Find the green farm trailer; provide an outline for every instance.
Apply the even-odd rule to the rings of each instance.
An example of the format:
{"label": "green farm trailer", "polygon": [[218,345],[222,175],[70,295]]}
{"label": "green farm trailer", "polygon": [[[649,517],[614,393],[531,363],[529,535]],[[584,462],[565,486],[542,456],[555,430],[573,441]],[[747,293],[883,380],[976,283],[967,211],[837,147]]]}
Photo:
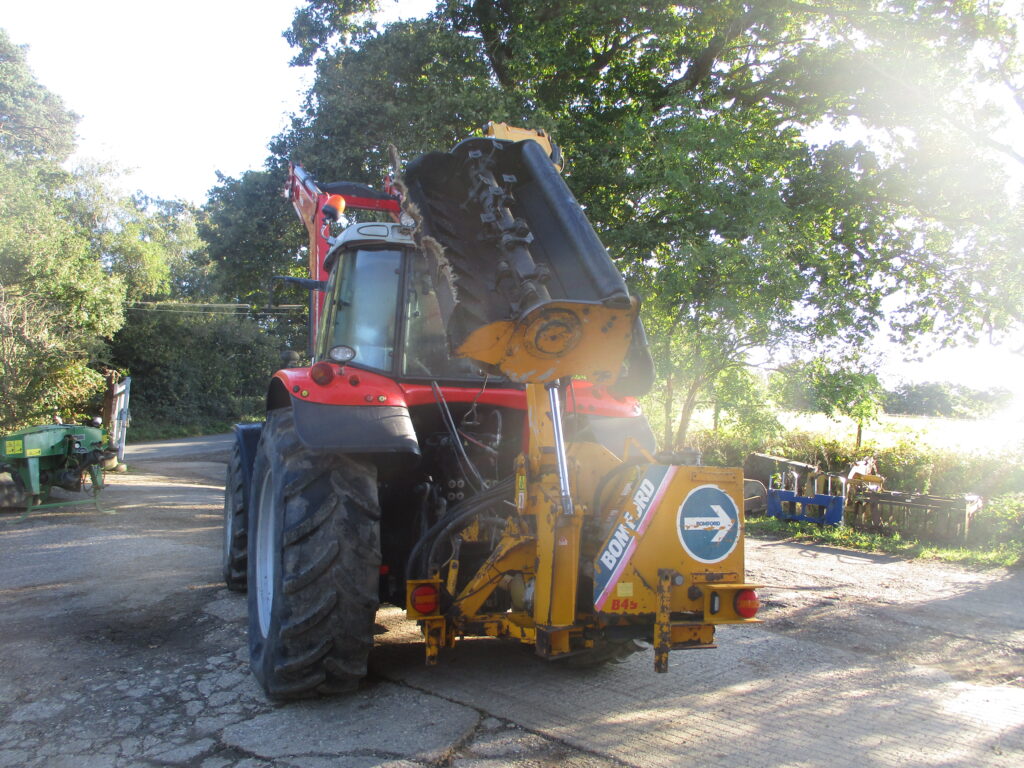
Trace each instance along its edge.
{"label": "green farm trailer", "polygon": [[[83,491],[84,477],[88,474],[94,496],[103,486],[103,471],[117,466],[117,454],[110,446],[106,431],[98,427],[74,425],[45,425],[24,429],[0,438],[0,511],[26,511],[45,506],[52,488],[56,487],[75,492]],[[77,502],[57,502],[63,504]]]}

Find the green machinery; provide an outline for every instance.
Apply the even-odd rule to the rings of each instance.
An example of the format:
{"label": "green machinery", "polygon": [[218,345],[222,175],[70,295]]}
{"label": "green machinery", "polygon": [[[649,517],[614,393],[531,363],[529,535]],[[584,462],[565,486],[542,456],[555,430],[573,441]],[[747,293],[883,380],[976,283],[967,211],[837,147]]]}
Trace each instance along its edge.
{"label": "green machinery", "polygon": [[52,488],[56,487],[75,492],[82,492],[85,475],[89,475],[93,495],[92,502],[103,487],[103,471],[117,466],[117,454],[110,446],[106,431],[99,427],[72,425],[46,425],[24,429],[0,438],[0,511],[30,511],[43,507],[81,503],[82,501],[46,503]]}

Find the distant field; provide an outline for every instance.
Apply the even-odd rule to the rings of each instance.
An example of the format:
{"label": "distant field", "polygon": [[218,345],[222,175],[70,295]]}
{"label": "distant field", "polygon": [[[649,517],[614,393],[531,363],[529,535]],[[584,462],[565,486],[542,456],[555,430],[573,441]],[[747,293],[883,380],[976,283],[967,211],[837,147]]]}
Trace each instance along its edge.
{"label": "distant field", "polygon": [[[863,440],[885,447],[904,441],[926,444],[937,448],[975,454],[997,453],[1024,448],[1024,414],[1004,414],[984,420],[971,420],[910,416],[883,415],[879,420],[864,427]],[[839,439],[856,439],[856,425],[849,419],[832,420],[822,415],[784,414],[780,419],[787,428],[827,433]]]}
{"label": "distant field", "polygon": [[[863,441],[885,447],[904,441],[929,445],[935,448],[974,454],[1002,453],[1010,451],[1024,454],[1024,413],[1018,411],[1003,413],[985,420],[972,420],[909,416],[884,415],[877,421],[864,426]],[[856,436],[856,425],[852,420],[844,418],[832,419],[820,414],[784,412],[778,416],[785,429],[825,434],[837,440],[854,442]],[[694,419],[694,428],[711,428],[711,412],[697,412]]]}

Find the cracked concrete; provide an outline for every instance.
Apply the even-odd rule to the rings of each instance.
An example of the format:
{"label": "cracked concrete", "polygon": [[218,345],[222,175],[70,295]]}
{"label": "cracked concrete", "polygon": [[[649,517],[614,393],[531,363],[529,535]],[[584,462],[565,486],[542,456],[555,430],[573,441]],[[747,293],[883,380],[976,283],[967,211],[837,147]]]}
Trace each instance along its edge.
{"label": "cracked concrete", "polygon": [[355,695],[279,706],[266,700],[247,669],[245,597],[226,591],[219,581],[223,438],[143,447],[103,497],[107,515],[83,508],[45,511],[17,524],[0,523],[0,768],[185,766],[189,768],[419,768],[446,765],[462,768],[613,768],[617,766],[880,765],[1015,766],[1024,763],[1024,664],[1021,653],[1024,626],[1014,606],[1021,574],[978,573],[815,548],[753,542],[750,554],[753,576],[773,586],[763,593],[776,622],[723,631],[719,650],[674,654],[669,675],[654,675],[648,654],[586,674],[545,664],[514,644],[472,639],[443,654],[439,667],[426,668],[415,628],[395,609],[383,609],[369,678]]}

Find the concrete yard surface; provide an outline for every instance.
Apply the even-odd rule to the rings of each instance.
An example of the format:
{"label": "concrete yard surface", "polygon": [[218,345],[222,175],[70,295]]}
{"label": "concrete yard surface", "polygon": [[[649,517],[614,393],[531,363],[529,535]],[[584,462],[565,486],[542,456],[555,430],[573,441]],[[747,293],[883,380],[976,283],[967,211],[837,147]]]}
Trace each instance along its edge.
{"label": "concrete yard surface", "polygon": [[0,516],[0,768],[187,766],[197,768],[418,767],[499,768],[503,766],[598,768],[617,766],[1007,766],[1024,766],[1024,571],[972,571],[954,566],[781,542],[748,540],[748,579],[762,584],[763,624],[719,629],[717,649],[673,653],[668,674],[654,674],[651,651],[595,670],[579,671],[544,662],[516,643],[467,638],[428,669],[416,627],[396,607],[382,607],[369,678],[354,695],[281,705],[267,701],[248,670],[245,596],[230,592],[220,582],[221,511],[227,436],[128,447],[129,473],[111,475],[100,513],[87,506],[41,511],[20,522],[10,515]]}

